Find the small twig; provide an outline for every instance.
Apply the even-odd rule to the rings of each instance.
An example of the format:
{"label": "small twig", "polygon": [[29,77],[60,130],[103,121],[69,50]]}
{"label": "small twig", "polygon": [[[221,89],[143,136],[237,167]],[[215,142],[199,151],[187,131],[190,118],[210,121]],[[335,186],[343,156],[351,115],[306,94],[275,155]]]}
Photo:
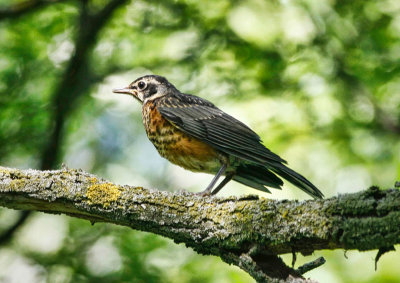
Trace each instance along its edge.
{"label": "small twig", "polygon": [[292,251],[292,267],[293,269],[297,259],[296,253],[293,248]]}
{"label": "small twig", "polygon": [[375,259],[375,272],[377,269],[377,264],[382,255],[390,251],[395,251],[395,250],[394,246],[389,246],[391,247],[387,247],[381,248],[379,249]]}
{"label": "small twig", "polygon": [[323,257],[320,257],[315,260],[311,262],[305,264],[299,267],[296,271],[300,274],[304,274],[307,272],[319,267],[319,266],[323,265],[326,261]]}

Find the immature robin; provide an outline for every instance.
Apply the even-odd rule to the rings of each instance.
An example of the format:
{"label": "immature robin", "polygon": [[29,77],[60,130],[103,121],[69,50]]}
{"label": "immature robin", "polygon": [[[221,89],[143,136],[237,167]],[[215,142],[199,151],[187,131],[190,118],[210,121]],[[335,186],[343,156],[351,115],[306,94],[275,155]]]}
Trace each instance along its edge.
{"label": "immature robin", "polygon": [[[209,185],[201,194],[216,194],[232,179],[240,183],[265,192],[270,192],[267,187],[281,189],[283,182],[277,175],[287,180],[315,198],[322,198],[323,194],[310,182],[304,177],[286,166],[287,162],[264,146],[261,142],[260,137],[246,125],[221,110],[208,101],[196,96],[182,93],[164,77],[153,75],[147,75],[137,79],[125,88],[112,90],[116,93],[122,93],[131,95],[142,103],[142,119],[148,137],[157,149],[159,154],[173,163],[191,171],[216,174]],[[225,179],[213,190],[214,186],[221,175],[225,175]]]}

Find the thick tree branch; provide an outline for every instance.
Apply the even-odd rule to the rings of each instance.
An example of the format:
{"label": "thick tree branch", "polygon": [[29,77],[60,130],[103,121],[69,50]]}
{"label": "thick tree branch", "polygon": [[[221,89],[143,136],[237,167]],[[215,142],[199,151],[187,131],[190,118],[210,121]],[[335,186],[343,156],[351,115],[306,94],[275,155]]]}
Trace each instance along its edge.
{"label": "thick tree branch", "polygon": [[179,243],[184,243],[199,253],[219,256],[226,262],[237,265],[252,275],[257,281],[280,280],[302,280],[300,272],[286,266],[277,255],[286,253],[299,252],[307,255],[316,250],[327,249],[355,249],[359,250],[386,249],[400,242],[400,190],[394,189],[383,191],[375,187],[359,193],[343,195],[324,200],[294,201],[280,201],[261,198],[251,195],[243,197],[203,197],[185,192],[174,193],[145,189],[141,187],[119,186],[82,171],[66,169],[53,171],[20,170],[0,167],[0,205],[14,209],[35,210],[53,213],[62,213],[96,222],[108,222],[158,234],[168,237]]}

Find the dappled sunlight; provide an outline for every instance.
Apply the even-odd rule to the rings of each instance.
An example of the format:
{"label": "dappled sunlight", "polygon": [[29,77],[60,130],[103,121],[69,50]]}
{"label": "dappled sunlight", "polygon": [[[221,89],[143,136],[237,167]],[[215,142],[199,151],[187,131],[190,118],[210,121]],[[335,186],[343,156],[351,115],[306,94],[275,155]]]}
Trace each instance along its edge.
{"label": "dappled sunlight", "polygon": [[11,249],[0,249],[0,263],[2,267],[0,270],[0,277],[2,281],[12,283],[29,282],[36,283],[43,282],[46,277],[46,273],[44,268],[33,261],[20,255]]}
{"label": "dappled sunlight", "polygon": [[38,214],[31,219],[29,223],[19,232],[16,238],[17,244],[21,249],[36,253],[49,254],[58,252],[61,248],[68,232],[68,220],[65,216],[59,217],[53,215],[43,214]]}
{"label": "dappled sunlight", "polygon": [[[261,138],[265,146],[288,161],[290,167],[305,176],[328,197],[364,190],[374,184],[384,189],[392,186],[400,177],[400,1],[394,0],[353,2],[324,0],[276,1],[249,0],[245,1],[130,1],[123,3],[102,23],[98,22],[99,30],[88,29],[91,17],[82,22],[82,13],[95,14],[113,0],[93,1],[84,9],[83,1],[56,3],[52,1],[28,13],[0,19],[0,157],[2,166],[43,169],[60,168],[62,163],[71,168],[80,168],[116,183],[170,191],[185,190],[198,193],[206,188],[214,175],[187,171],[162,158],[147,137],[143,126],[141,105],[131,96],[112,93],[112,89],[126,87],[135,79],[146,74],[163,75],[182,92],[201,96],[252,128]],[[201,256],[183,246],[153,235],[105,224],[90,225],[87,221],[52,215],[34,214],[0,250],[0,282],[254,282],[247,274],[235,267],[228,266],[218,258]],[[398,266],[400,252],[385,253],[374,272],[375,251],[364,253],[349,251],[346,259],[341,251],[319,251],[310,257],[299,256],[297,266],[320,256],[326,257],[327,263],[305,275],[321,282],[396,282],[400,276]],[[218,195],[223,196],[257,194],[263,198],[304,200],[311,198],[286,181],[281,191],[271,188],[271,194],[260,192],[232,181]],[[8,230],[21,215],[2,208],[0,215],[0,232]],[[0,0],[1,8],[21,2]],[[283,255],[284,260],[290,264],[291,255]]]}
{"label": "dappled sunlight", "polygon": [[117,248],[113,244],[113,239],[110,237],[103,237],[98,240],[87,250],[86,259],[86,263],[87,267],[91,273],[97,276],[103,276],[110,273],[118,271],[122,268],[122,261],[121,257],[118,252]]}

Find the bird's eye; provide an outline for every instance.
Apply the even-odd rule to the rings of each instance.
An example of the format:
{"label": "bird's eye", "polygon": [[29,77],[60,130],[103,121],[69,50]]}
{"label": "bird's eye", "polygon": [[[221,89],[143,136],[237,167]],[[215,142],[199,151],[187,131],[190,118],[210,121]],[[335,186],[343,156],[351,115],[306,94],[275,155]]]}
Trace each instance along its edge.
{"label": "bird's eye", "polygon": [[141,80],[138,84],[139,89],[143,90],[146,86],[146,83],[142,81]]}

